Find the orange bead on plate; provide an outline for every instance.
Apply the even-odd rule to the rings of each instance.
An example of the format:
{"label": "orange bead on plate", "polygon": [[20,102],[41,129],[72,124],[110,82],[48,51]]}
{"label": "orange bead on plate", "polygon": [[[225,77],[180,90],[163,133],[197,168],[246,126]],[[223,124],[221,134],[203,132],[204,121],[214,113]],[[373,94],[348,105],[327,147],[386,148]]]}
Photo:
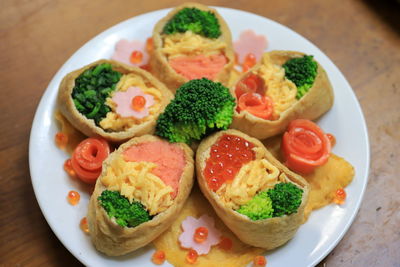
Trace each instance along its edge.
{"label": "orange bead on plate", "polygon": [[187,254],[186,259],[187,262],[191,264],[197,263],[196,262],[198,257],[198,253],[195,250],[191,249],[190,249]]}
{"label": "orange bead on plate", "polygon": [[68,192],[67,199],[70,204],[74,206],[78,204],[80,200],[80,194],[76,191],[72,190]]}
{"label": "orange bead on plate", "polygon": [[326,134],[331,144],[331,148],[332,147],[336,144],[336,139],[334,135],[329,133],[327,134]]}
{"label": "orange bead on plate", "polygon": [[248,71],[248,70],[256,64],[256,58],[254,54],[252,53],[248,53],[250,54],[247,54],[242,65],[243,71],[244,72]]}
{"label": "orange bead on plate", "polygon": [[220,243],[218,245],[221,249],[226,250],[231,250],[233,246],[233,243],[231,239],[227,237],[222,237]]}
{"label": "orange bead on plate", "polygon": [[76,177],[76,173],[73,168],[72,166],[71,159],[67,159],[64,164],[64,166],[63,166],[65,171],[66,171],[68,175],[72,177]]}
{"label": "orange bead on plate", "polygon": [[346,197],[346,193],[344,189],[342,188],[338,189],[337,189],[335,193],[335,196],[333,200],[336,204],[340,204],[338,205],[344,204]]}
{"label": "orange bead on plate", "polygon": [[166,258],[165,256],[165,252],[161,250],[157,250],[157,252],[156,250],[152,256],[152,262],[157,265],[159,265],[163,264]]}
{"label": "orange bead on plate", "polygon": [[208,229],[205,227],[198,227],[195,231],[194,235],[193,236],[194,241],[198,243],[203,243],[206,239],[207,241],[208,233]]}
{"label": "orange bead on plate", "polygon": [[88,233],[89,233],[89,228],[88,224],[87,219],[86,217],[83,217],[80,222],[80,227],[83,232]]}
{"label": "orange bead on plate", "polygon": [[266,266],[267,261],[266,260],[265,256],[257,256],[254,258],[253,265],[254,263],[254,267],[261,267]]}
{"label": "orange bead on plate", "polygon": [[142,109],[144,108],[146,103],[146,99],[142,96],[139,95],[134,97],[133,96],[131,105],[133,109],[133,110],[138,111],[144,110]]}
{"label": "orange bead on plate", "polygon": [[146,40],[146,50],[149,54],[150,53],[152,52],[154,47],[153,43],[153,39],[150,37]]}
{"label": "orange bead on plate", "polygon": [[130,62],[133,64],[138,64],[142,62],[143,58],[143,53],[141,51],[135,50],[131,53],[130,58]]}
{"label": "orange bead on plate", "polygon": [[66,146],[68,142],[68,136],[65,134],[61,132],[58,132],[55,136],[55,140],[57,147],[61,149],[65,149]]}

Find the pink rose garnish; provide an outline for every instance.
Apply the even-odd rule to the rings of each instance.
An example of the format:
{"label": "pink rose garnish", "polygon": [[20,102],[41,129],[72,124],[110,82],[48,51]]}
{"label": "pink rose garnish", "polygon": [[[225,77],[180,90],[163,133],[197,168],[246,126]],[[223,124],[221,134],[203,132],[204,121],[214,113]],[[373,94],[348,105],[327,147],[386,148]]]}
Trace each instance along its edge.
{"label": "pink rose garnish", "polygon": [[234,45],[234,49],[238,56],[238,60],[240,64],[242,64],[247,54],[251,53],[255,56],[257,61],[259,60],[266,49],[267,47],[267,41],[266,37],[262,35],[258,35],[252,30],[244,30],[240,35],[238,40],[234,42],[233,47]]}
{"label": "pink rose garnish", "polygon": [[[117,104],[116,112],[122,117],[134,117],[138,119],[144,118],[149,115],[149,108],[155,103],[153,95],[146,94],[138,87],[130,87],[124,92],[115,92],[111,100]],[[140,96],[145,99],[145,103],[143,108],[139,111],[134,109],[132,105],[132,101],[136,96]]]}
{"label": "pink rose garnish", "polygon": [[[114,60],[130,65],[135,66],[139,66],[147,64],[149,60],[149,56],[146,50],[146,43],[141,41],[137,41],[137,40],[130,41],[123,39],[116,43],[115,49],[114,53],[111,58]],[[142,53],[143,57],[141,61],[136,63],[133,63],[130,59],[131,56],[134,51],[138,51]]]}
{"label": "pink rose garnish", "polygon": [[[182,223],[183,232],[179,237],[179,241],[182,247],[188,249],[194,249],[200,255],[204,254],[208,254],[211,248],[211,246],[216,245],[220,242],[221,233],[214,227],[214,219],[208,215],[204,214],[198,219],[191,216],[186,217],[186,218]],[[194,235],[197,228],[202,227],[207,228],[208,232],[208,236],[203,242],[199,243],[194,240]]]}

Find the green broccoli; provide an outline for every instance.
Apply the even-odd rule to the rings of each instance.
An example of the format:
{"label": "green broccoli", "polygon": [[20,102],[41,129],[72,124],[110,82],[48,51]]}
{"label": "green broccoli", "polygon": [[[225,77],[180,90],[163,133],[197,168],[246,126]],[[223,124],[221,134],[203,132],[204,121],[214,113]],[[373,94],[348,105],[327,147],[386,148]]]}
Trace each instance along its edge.
{"label": "green broccoli", "polygon": [[272,202],[266,191],[262,191],[255,196],[247,203],[241,206],[240,207],[237,211],[238,212],[248,217],[252,220],[260,220],[270,218],[273,216],[274,211]]}
{"label": "green broccoli", "polygon": [[116,191],[105,190],[98,198],[100,204],[105,210],[110,218],[115,218],[117,223],[121,226],[126,227],[135,227],[142,223],[149,221],[151,218],[147,211],[141,203],[136,201],[130,203],[128,199]]}
{"label": "green broccoli", "polygon": [[206,11],[200,10],[196,8],[184,8],[175,14],[165,25],[163,29],[163,34],[172,34],[177,32],[182,33],[190,30],[194,33],[201,35],[208,38],[218,38],[221,34],[220,26],[215,14],[210,11]]}
{"label": "green broccoli", "polygon": [[156,128],[156,135],[164,138],[172,142],[182,142],[190,144],[194,140],[199,140],[204,136],[214,131],[221,129],[227,129],[231,123],[235,104],[235,98],[230,94],[229,90],[220,83],[213,82],[205,78],[190,81],[182,85],[177,91],[175,97],[158,118]]}
{"label": "green broccoli", "polygon": [[267,191],[268,195],[272,202],[272,206],[274,211],[273,213],[273,217],[279,217],[285,215],[289,215],[296,212],[302,201],[302,196],[303,190],[299,188],[295,185],[291,183],[279,183],[274,186],[274,188]]}
{"label": "green broccoli", "polygon": [[94,119],[97,126],[101,120],[102,120],[111,109],[105,104],[106,99],[110,94],[110,93],[116,89],[116,85],[119,81],[122,74],[119,72],[112,70],[112,65],[108,63],[104,63],[98,65],[83,72],[75,81],[75,85],[72,92],[73,101],[77,110],[89,119]]}
{"label": "green broccoli", "polygon": [[296,98],[299,99],[305,94],[306,94],[313,84],[317,75],[317,70],[318,66],[317,62],[313,60],[313,56],[306,55],[300,58],[293,58],[284,63],[282,67],[285,69],[285,74],[286,78],[292,81],[297,87],[297,91]]}

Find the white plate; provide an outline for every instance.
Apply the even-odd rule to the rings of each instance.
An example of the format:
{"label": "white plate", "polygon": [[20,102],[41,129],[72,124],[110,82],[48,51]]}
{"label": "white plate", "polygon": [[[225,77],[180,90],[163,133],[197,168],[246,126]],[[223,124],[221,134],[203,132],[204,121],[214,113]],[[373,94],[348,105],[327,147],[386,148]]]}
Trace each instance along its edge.
{"label": "white plate", "polygon": [[[333,86],[335,94],[335,102],[333,108],[318,121],[319,125],[328,132],[335,135],[337,143],[333,151],[347,160],[355,167],[356,173],[353,181],[346,189],[348,197],[343,206],[331,205],[312,213],[306,224],[302,225],[293,239],[286,245],[267,254],[268,266],[311,266],[316,264],[332,250],[341,239],[351,224],[359,208],[367,184],[369,165],[369,145],[366,124],[358,102],[350,86],[342,74],[329,58],[314,45],[298,34],[284,26],[265,18],[246,12],[225,8],[217,8],[230,27],[235,41],[242,30],[253,29],[256,33],[265,35],[269,42],[268,50],[295,50],[314,55],[316,60],[326,69]],[[34,119],[31,131],[29,153],[29,159],[32,183],[37,200],[46,219],[55,234],[68,250],[85,265],[96,266],[151,266],[152,247],[147,247],[123,257],[107,257],[95,250],[88,236],[82,233],[78,226],[80,219],[86,215],[89,196],[80,183],[69,178],[62,167],[68,155],[55,146],[54,137],[58,129],[54,117],[56,97],[59,84],[64,75],[98,59],[111,57],[116,42],[123,38],[130,40],[144,40],[151,35],[154,24],[167,13],[167,9],[141,15],[114,26],[95,37],[78,50],[59,70],[50,83],[41,100]],[[70,206],[66,200],[67,193],[74,189],[81,192],[81,200],[78,206]],[[171,266],[167,262],[164,266]]]}

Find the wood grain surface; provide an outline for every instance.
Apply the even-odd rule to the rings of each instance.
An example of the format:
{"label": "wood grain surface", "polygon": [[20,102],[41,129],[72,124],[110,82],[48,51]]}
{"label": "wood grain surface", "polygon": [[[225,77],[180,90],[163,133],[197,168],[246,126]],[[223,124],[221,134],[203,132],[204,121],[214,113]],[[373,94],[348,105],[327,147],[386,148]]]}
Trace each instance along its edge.
{"label": "wood grain surface", "polygon": [[[368,124],[372,155],[369,182],[362,206],[352,226],[340,243],[319,265],[328,266],[400,266],[400,179],[397,169],[400,159],[400,8],[396,1],[320,0],[298,1],[292,0],[269,1],[265,0],[243,1],[221,0],[205,2],[206,4],[240,9],[264,16],[288,26],[310,40],[329,56],[350,82],[361,105]],[[113,25],[136,15],[158,9],[175,6],[181,2],[172,0],[118,1],[99,0],[95,1],[59,0],[0,0],[0,108],[0,226],[0,265],[11,266],[68,266],[80,264],[56,238],[44,218],[36,201],[31,184],[28,163],[28,148],[30,128],[38,102],[52,77],[66,60],[80,47],[91,38]]]}

